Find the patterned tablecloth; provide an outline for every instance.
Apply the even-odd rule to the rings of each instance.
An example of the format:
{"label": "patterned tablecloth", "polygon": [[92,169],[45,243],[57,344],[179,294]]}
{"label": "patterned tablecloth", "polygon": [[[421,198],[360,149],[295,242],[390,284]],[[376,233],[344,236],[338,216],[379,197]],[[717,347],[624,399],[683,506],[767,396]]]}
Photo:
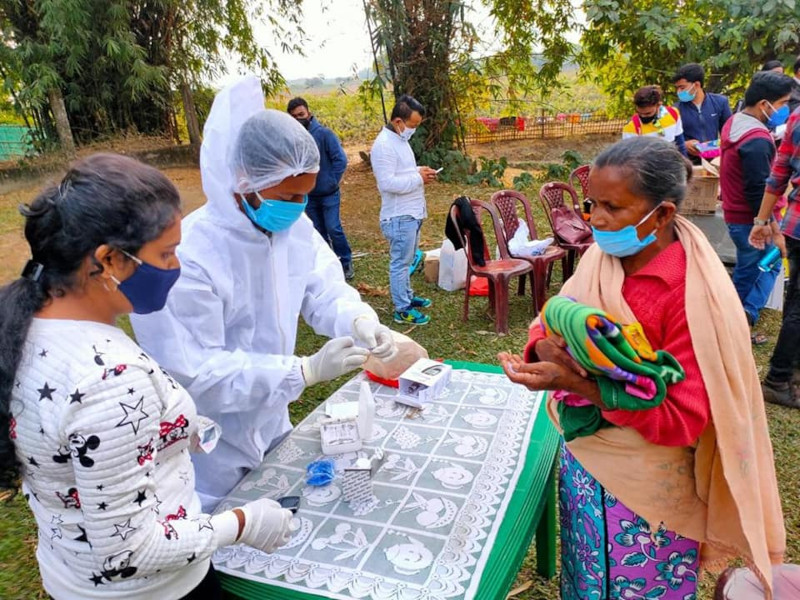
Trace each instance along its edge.
{"label": "patterned tablecloth", "polygon": [[[240,578],[282,588],[281,598],[370,598],[378,600],[465,599],[474,598],[493,545],[505,543],[497,536],[524,465],[536,420],[547,419],[539,409],[544,397],[509,382],[505,375],[456,369],[444,394],[422,412],[394,402],[397,390],[370,382],[377,403],[373,434],[360,455],[367,456],[380,446],[386,456],[373,481],[373,498],[357,505],[343,501],[341,472],[357,458],[356,453],[336,456],[337,479],[326,487],[316,488],[304,484],[305,465],[322,457],[318,421],[324,417],[324,405],[317,408],[234,489],[220,507],[221,511],[265,495],[272,498],[295,494],[303,498],[294,523],[298,528],[289,544],[270,555],[243,545],[220,549],[213,557],[218,571]],[[362,373],[346,383],[333,395],[357,401],[360,383],[366,379]]]}

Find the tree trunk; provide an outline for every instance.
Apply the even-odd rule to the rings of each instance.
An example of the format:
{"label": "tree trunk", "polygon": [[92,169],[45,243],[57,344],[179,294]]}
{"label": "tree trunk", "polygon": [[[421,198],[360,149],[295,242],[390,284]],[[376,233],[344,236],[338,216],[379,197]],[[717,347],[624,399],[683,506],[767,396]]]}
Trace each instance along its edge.
{"label": "tree trunk", "polygon": [[188,134],[190,143],[196,153],[199,155],[199,151],[202,140],[198,118],[191,90],[187,82],[183,80],[180,85],[183,104]]}
{"label": "tree trunk", "polygon": [[53,87],[48,92],[50,108],[54,118],[57,131],[62,149],[68,158],[74,158],[75,154],[75,147],[68,116],[60,89]]}

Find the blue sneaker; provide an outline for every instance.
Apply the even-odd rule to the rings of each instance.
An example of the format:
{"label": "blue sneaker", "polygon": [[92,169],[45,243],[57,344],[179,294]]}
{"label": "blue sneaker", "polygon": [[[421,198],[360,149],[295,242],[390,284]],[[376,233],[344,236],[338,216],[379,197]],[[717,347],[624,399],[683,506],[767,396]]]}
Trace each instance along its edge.
{"label": "blue sneaker", "polygon": [[413,308],[427,308],[432,305],[432,301],[428,298],[414,296],[412,300],[410,306]]}
{"label": "blue sneaker", "polygon": [[423,325],[429,323],[430,317],[413,308],[406,311],[395,311],[393,317],[395,322],[404,324]]}
{"label": "blue sneaker", "polygon": [[424,254],[421,250],[417,249],[415,253],[415,256],[409,268],[409,273],[410,275],[421,269],[423,266],[424,258]]}

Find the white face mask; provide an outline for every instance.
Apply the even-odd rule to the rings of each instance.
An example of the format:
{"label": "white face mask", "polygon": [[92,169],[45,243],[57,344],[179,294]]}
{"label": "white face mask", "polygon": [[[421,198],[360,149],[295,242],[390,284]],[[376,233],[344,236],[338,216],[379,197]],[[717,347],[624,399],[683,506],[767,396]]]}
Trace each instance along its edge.
{"label": "white face mask", "polygon": [[409,141],[411,137],[412,137],[416,130],[416,128],[411,128],[406,126],[406,128],[399,134],[405,141]]}

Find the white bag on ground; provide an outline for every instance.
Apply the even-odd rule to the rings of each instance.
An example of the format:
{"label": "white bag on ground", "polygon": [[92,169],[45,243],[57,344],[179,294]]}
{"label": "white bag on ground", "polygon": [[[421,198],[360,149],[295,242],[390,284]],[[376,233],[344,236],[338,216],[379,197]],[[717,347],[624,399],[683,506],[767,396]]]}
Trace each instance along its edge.
{"label": "white bag on ground", "polygon": [[438,286],[447,291],[455,291],[464,288],[466,284],[467,262],[466,254],[464,249],[456,250],[450,240],[444,240],[441,249],[439,264],[439,269]]}

